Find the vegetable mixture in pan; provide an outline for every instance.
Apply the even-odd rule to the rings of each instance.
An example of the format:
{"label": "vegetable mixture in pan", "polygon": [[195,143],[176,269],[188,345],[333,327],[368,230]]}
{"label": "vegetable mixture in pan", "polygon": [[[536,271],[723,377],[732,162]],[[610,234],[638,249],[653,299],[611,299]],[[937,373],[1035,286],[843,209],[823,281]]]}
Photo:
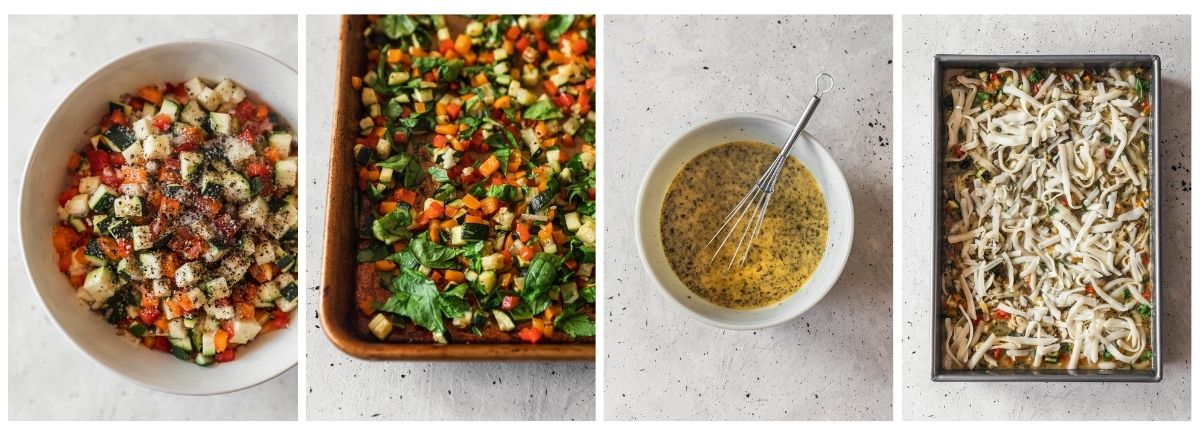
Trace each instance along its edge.
{"label": "vegetable mixture in pan", "polygon": [[296,198],[297,160],[289,127],[267,106],[250,100],[240,86],[225,78],[211,87],[197,77],[186,82],[149,85],[110,104],[88,145],[67,161],[71,184],[59,197],[61,224],[53,227],[53,244],[59,258],[59,267],[78,289],[77,296],[122,331],[139,338],[144,345],[202,365],[234,360],[236,348],[271,330],[286,328],[298,300],[295,275],[298,213]]}
{"label": "vegetable mixture in pan", "polygon": [[594,17],[565,15],[452,17],[399,15],[370,17],[366,32],[368,72],[351,83],[360,92],[365,115],[359,122],[361,133],[353,150],[358,170],[360,241],[358,256],[358,307],[364,315],[362,326],[380,340],[447,343],[562,342],[591,339],[595,333],[595,115],[592,104],[595,90]]}
{"label": "vegetable mixture in pan", "polygon": [[943,192],[945,199],[942,287],[944,329],[942,366],[949,369],[1147,369],[1152,362],[1151,324],[1152,302],[1150,249],[1151,185],[1148,148],[1152,88],[1148,72],[1140,68],[1081,69],[1001,68],[994,71],[970,71],[948,74],[945,80],[947,136]]}

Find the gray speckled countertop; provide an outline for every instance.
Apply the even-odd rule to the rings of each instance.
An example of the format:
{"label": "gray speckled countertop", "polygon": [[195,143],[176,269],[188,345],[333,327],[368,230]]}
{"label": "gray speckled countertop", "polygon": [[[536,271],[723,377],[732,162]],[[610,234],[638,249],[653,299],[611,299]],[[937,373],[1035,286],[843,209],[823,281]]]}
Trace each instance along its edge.
{"label": "gray speckled countertop", "polygon": [[[904,126],[901,182],[904,186],[902,218],[912,230],[904,232],[899,242],[905,249],[901,285],[903,299],[902,346],[903,366],[902,411],[904,419],[1073,420],[1108,419],[1189,419],[1190,413],[1191,368],[1189,307],[1190,167],[1190,20],[1188,16],[1162,17],[1067,16],[935,17],[904,16],[903,21]],[[933,54],[1158,54],[1162,62],[1160,170],[1162,211],[1163,317],[1164,380],[1158,384],[1078,383],[933,383],[930,379],[929,308],[932,294],[929,267],[931,255],[929,200],[932,196],[930,95]]]}
{"label": "gray speckled countertop", "polygon": [[[307,352],[307,419],[315,420],[379,419],[384,420],[592,420],[595,416],[595,372],[593,363],[449,363],[371,362],[354,359],[342,353],[329,342],[316,319],[317,308],[314,302],[307,309],[310,316],[306,332]],[[308,118],[307,167],[308,190],[306,268],[308,301],[318,301],[324,231],[334,83],[340,18],[331,16],[309,16],[307,23],[308,42],[307,51],[307,114]]]}
{"label": "gray speckled countertop", "polygon": [[[40,305],[27,277],[15,231],[6,233],[9,246],[9,340],[8,345],[9,417],[16,420],[105,420],[154,419],[177,420],[296,420],[298,412],[296,368],[260,385],[237,393],[204,397],[177,396],[153,391],[124,380],[90,360],[57,331]],[[293,66],[297,65],[297,22],[295,16],[212,17],[198,16],[176,17],[139,16],[43,17],[9,16],[9,150],[7,187],[15,203],[25,164],[40,127],[61,99],[92,70],[128,51],[163,42],[183,39],[214,38],[240,43],[261,50]]]}
{"label": "gray speckled countertop", "polygon": [[[603,190],[604,205],[605,419],[779,419],[886,420],[892,418],[891,263],[891,193],[892,21],[890,16],[746,17],[690,16],[606,16],[605,23]],[[698,123],[725,112],[750,111],[797,119],[813,90],[812,77],[824,70],[837,78],[837,88],[825,98],[807,129],[827,147],[847,178],[854,199],[856,232],[851,258],[835,287],[814,309],[778,327],[755,331],[726,331],[703,324],[667,301],[644,272],[633,235],[633,203],[648,165],[676,134]]]}

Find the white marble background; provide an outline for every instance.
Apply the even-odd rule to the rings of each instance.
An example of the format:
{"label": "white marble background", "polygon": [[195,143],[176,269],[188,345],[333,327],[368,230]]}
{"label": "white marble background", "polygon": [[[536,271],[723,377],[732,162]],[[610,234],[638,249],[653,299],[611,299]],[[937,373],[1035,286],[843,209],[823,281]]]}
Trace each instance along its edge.
{"label": "white marble background", "polygon": [[[902,418],[909,420],[936,419],[1036,420],[1147,419],[1189,419],[1191,381],[1189,305],[1190,169],[1190,21],[1187,16],[1167,17],[1010,16],[968,17],[903,16],[903,146],[901,175],[903,206],[900,215],[908,229],[901,235],[903,316],[901,335],[903,362]],[[930,379],[930,311],[932,288],[929,265],[932,260],[930,201],[935,183],[932,176],[930,103],[933,54],[1156,54],[1161,57],[1162,77],[1160,143],[1162,266],[1163,318],[1164,380],[1156,384],[1082,383],[933,383]]]}
{"label": "white marble background", "polygon": [[[603,190],[604,212],[605,420],[711,419],[732,420],[889,420],[892,416],[891,264],[892,66],[892,19],[887,16],[682,16],[606,16],[605,23]],[[856,233],[849,263],[832,291],[813,310],[781,326],[757,331],[726,331],[703,324],[669,302],[649,280],[640,260],[632,229],[634,200],[651,160],[680,132],[715,115],[737,111],[759,112],[796,120],[813,91],[812,76],[825,71],[837,78],[837,87],[824,98],[807,129],[827,147],[844,172],[854,199]]]}
{"label": "white marble background", "polygon": [[[310,303],[307,336],[307,378],[306,417],[311,420],[592,420],[595,416],[595,372],[593,363],[504,363],[470,362],[459,363],[371,362],[354,359],[341,352],[330,343],[316,318],[317,306]],[[307,21],[307,105],[308,127],[307,156],[306,269],[308,301],[318,301],[324,233],[329,153],[340,18],[332,16],[308,16]]]}
{"label": "white marble background", "polygon": [[[15,230],[7,233],[9,249],[9,347],[9,418],[17,420],[296,420],[298,412],[297,372],[294,368],[259,386],[231,394],[203,397],[189,397],[157,392],[126,381],[90,360],[61,335],[43,310],[25,272]],[[198,16],[174,17],[153,16],[125,17],[120,16],[58,17],[9,16],[9,115],[7,179],[9,193],[15,201],[26,161],[41,125],[65,95],[93,70],[119,55],[139,48],[175,40],[209,38],[235,42],[263,51],[294,67],[297,63],[297,19],[293,16],[218,17]]]}

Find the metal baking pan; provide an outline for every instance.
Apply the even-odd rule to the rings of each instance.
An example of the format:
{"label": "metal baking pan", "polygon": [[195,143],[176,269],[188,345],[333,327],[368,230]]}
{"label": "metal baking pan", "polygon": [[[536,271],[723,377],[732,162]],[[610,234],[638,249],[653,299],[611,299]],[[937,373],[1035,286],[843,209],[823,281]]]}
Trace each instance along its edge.
{"label": "metal baking pan", "polygon": [[366,321],[356,307],[356,252],[359,239],[354,218],[355,202],[355,170],[352,151],[363,109],[357,92],[351,87],[351,77],[364,75],[366,67],[366,52],[362,35],[369,23],[365,15],[342,16],[335,88],[335,103],[331,138],[323,266],[319,303],[319,321],[322,329],[333,344],[348,355],[366,360],[413,360],[446,361],[473,360],[498,361],[524,360],[595,361],[595,342],[527,344],[521,343],[454,343],[446,345],[423,343],[381,342],[363,331]]}
{"label": "metal baking pan", "polygon": [[[929,313],[931,318],[931,379],[936,382],[1159,382],[1162,378],[1161,304],[1159,230],[1160,179],[1158,171],[1161,81],[1160,58],[1155,55],[951,55],[942,54],[934,56],[933,73],[932,127],[933,131],[932,154],[935,185],[933,190],[932,239],[934,250],[931,272],[933,277],[932,300]],[[946,370],[941,367],[943,327],[940,317],[941,268],[943,263],[941,210],[944,200],[941,187],[945,138],[944,115],[940,107],[944,97],[942,85],[944,74],[947,70],[965,68],[1028,67],[1032,66],[1054,68],[1116,67],[1141,66],[1152,72],[1150,153],[1148,163],[1153,205],[1151,212],[1152,233],[1150,242],[1152,269],[1152,295],[1154,302],[1152,320],[1153,370],[1065,370],[1061,369],[1003,370]]]}

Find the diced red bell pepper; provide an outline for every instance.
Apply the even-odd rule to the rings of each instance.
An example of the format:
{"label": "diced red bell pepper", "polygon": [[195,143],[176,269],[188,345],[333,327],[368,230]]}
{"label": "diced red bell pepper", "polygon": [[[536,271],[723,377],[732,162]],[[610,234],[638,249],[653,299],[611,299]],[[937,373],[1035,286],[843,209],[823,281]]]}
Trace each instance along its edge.
{"label": "diced red bell pepper", "polygon": [[519,297],[515,295],[507,295],[502,298],[502,302],[501,309],[508,311],[514,309],[519,306],[521,301]]}
{"label": "diced red bell pepper", "polygon": [[543,334],[541,330],[533,328],[525,328],[518,332],[518,337],[522,340],[531,344],[535,344],[542,338]]}
{"label": "diced red bell pepper", "polygon": [[234,348],[230,347],[224,351],[216,354],[214,360],[217,362],[223,363],[233,361],[235,358]]}

